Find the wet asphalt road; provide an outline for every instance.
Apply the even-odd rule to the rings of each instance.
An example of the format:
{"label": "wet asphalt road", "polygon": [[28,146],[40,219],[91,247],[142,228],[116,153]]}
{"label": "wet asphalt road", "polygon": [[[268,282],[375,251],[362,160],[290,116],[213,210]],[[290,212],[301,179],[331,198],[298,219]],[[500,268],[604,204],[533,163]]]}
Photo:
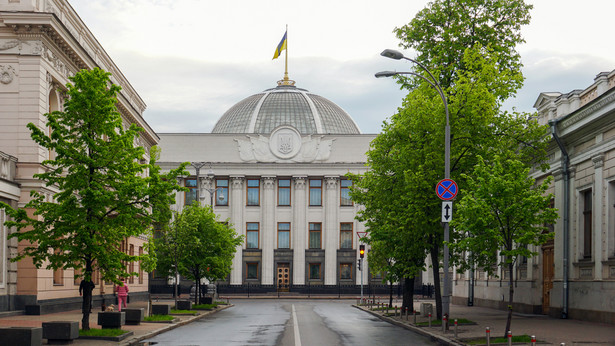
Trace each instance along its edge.
{"label": "wet asphalt road", "polygon": [[263,300],[233,300],[235,306],[145,341],[151,345],[183,345],[281,345],[288,346],[387,345],[437,345],[423,336],[385,322],[351,306],[353,300]]}

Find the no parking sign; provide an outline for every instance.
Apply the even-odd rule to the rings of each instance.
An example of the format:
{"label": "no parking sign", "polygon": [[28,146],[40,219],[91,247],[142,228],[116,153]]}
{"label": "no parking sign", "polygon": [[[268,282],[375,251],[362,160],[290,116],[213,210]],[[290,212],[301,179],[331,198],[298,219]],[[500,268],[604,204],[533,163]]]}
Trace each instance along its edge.
{"label": "no parking sign", "polygon": [[455,181],[451,179],[441,179],[436,186],[436,193],[439,198],[445,201],[451,200],[455,198],[458,192],[458,187]]}

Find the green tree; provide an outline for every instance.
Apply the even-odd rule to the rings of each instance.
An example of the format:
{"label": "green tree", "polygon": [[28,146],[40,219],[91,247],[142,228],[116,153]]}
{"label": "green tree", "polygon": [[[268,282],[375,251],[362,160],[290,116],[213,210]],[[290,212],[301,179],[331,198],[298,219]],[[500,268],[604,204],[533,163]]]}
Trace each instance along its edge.
{"label": "green tree", "polygon": [[83,314],[82,329],[89,329],[90,298],[92,293],[92,272],[99,269],[103,280],[120,284],[120,278],[139,274],[127,272],[126,262],[141,261],[147,270],[156,260],[148,244],[143,255],[131,256],[120,251],[121,242],[132,236],[150,236],[153,222],[165,221],[169,216],[169,205],[173,200],[174,192],[180,188],[176,183],[176,176],[184,171],[183,166],[162,176],[155,163],[156,155],[155,150],[149,163],[143,163],[146,154],[144,148],[134,145],[136,139],[143,130],[134,124],[124,129],[122,118],[116,107],[120,87],[110,83],[109,73],[97,68],[78,72],[67,85],[67,99],[64,105],[65,111],[47,114],[50,136],[33,123],[27,124],[34,142],[56,153],[55,158],[42,162],[48,169],[33,176],[48,187],[59,190],[50,201],[41,191],[32,191],[30,200],[23,209],[12,209],[6,204],[1,205],[13,219],[6,224],[19,230],[10,236],[29,243],[12,261],[16,261],[29,256],[37,268],[58,269],[74,269],[76,278],[80,277],[86,282],[82,308]]}
{"label": "green tree", "polygon": [[230,274],[232,262],[237,248],[243,241],[243,236],[238,235],[228,222],[220,222],[210,206],[200,206],[196,201],[176,214],[167,231],[162,233],[156,242],[158,251],[159,265],[159,271],[173,275],[176,267],[180,274],[195,281],[195,304],[200,296],[200,282],[203,277],[211,282],[225,278]]}
{"label": "green tree", "polygon": [[[512,140],[524,146],[520,141],[533,138],[534,132],[525,132],[510,120],[517,115],[499,112],[501,103],[516,92],[523,82],[520,58],[515,46],[523,41],[520,32],[521,26],[529,23],[529,11],[532,7],[521,0],[502,1],[490,0],[437,0],[430,3],[407,25],[394,29],[402,47],[416,49],[416,59],[430,70],[443,90],[449,105],[451,130],[451,177],[463,186],[460,174],[470,172],[478,155],[487,155],[487,149],[501,145],[499,139],[509,136],[507,125],[520,132],[518,138],[502,141],[507,146]],[[436,183],[444,177],[444,105],[437,92],[421,78],[400,78],[400,83],[410,91],[399,110],[384,127],[383,131],[373,143],[368,156],[371,173],[363,177],[369,180],[392,180],[397,192],[391,196],[390,185],[379,191],[367,192],[366,187],[380,188],[379,184],[358,183],[357,194],[384,195],[366,207],[362,217],[372,220],[374,224],[385,224],[394,217],[399,222],[397,229],[409,239],[421,239],[418,243],[424,245],[431,258],[436,296],[437,317],[442,319],[442,306],[439,285],[439,255],[443,240],[440,212],[441,204],[434,192]],[[428,77],[425,71],[418,68],[408,68],[412,72]],[[370,227],[370,237],[381,229]],[[422,252],[413,249],[410,253],[418,255]],[[399,204],[398,210],[388,204]],[[381,210],[386,216],[377,216]]]}
{"label": "green tree", "polygon": [[464,176],[467,187],[461,191],[463,197],[457,204],[457,210],[453,226],[460,233],[456,242],[450,245],[458,253],[464,252],[471,253],[472,261],[457,261],[460,269],[468,269],[474,264],[490,272],[494,266],[500,266],[508,271],[509,296],[507,325],[505,331],[510,330],[514,289],[513,281],[514,265],[521,256],[530,257],[538,254],[529,247],[543,244],[554,236],[546,227],[557,219],[556,209],[549,207],[553,195],[545,194],[551,182],[551,177],[538,184],[529,175],[529,166],[512,155],[508,157],[497,154],[488,161],[480,157],[472,173]]}

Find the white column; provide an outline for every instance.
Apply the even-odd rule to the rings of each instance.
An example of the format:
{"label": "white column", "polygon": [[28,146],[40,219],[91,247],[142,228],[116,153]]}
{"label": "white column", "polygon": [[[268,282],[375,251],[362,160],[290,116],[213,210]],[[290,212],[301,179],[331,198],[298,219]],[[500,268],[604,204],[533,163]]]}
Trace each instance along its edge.
{"label": "white column", "polygon": [[261,284],[266,285],[274,285],[274,258],[275,236],[277,233],[277,228],[275,224],[275,197],[274,193],[275,189],[275,177],[271,176],[262,176],[263,195],[261,201],[261,218],[262,222],[260,226],[260,236],[262,237],[261,246],[262,275]]}
{"label": "white column", "polygon": [[[558,211],[558,218],[554,225],[554,231],[555,235],[554,242],[554,280],[560,281],[563,280],[563,254],[564,244],[565,244],[563,235],[564,225],[564,209],[565,203],[564,196],[565,182],[562,170],[560,169],[553,172],[554,180],[554,190],[553,194],[554,198],[554,206]],[[574,190],[571,190],[570,197],[571,201],[573,200]],[[572,229],[569,229],[569,238],[572,239]],[[573,252],[569,252],[569,256],[573,254]],[[569,263],[573,263],[570,260]]]}
{"label": "white column", "polygon": [[[244,176],[236,176],[231,177],[229,205],[230,211],[230,220],[234,227],[238,235],[245,235],[245,227],[243,219],[243,212],[245,203],[243,198],[245,194],[243,191],[244,181]],[[240,285],[243,281],[243,275],[242,252],[245,242],[245,240],[242,244],[237,246],[236,252],[233,261],[230,282],[231,285]]]}
{"label": "white column", "polygon": [[293,198],[292,205],[293,217],[291,227],[291,236],[293,251],[293,265],[292,269],[293,273],[293,285],[304,285],[306,276],[305,250],[306,248],[308,231],[306,222],[306,203],[307,199],[306,194],[306,189],[307,177],[303,176],[299,176],[297,177],[293,177],[294,189],[292,192]]}
{"label": "white column", "polygon": [[604,183],[603,176],[604,154],[600,154],[591,158],[594,164],[594,189],[595,187],[594,195],[592,216],[595,218],[592,220],[593,244],[593,259],[595,267],[594,270],[594,276],[595,280],[602,280],[603,275],[602,270],[602,263],[604,246],[603,245],[603,209],[605,208],[604,197]]}
{"label": "white column", "polygon": [[339,247],[339,225],[337,212],[339,208],[339,198],[338,194],[339,188],[339,177],[325,177],[325,198],[324,202],[325,210],[325,223],[323,233],[325,248],[325,285],[337,285],[337,273],[338,269],[337,258],[337,250]]}

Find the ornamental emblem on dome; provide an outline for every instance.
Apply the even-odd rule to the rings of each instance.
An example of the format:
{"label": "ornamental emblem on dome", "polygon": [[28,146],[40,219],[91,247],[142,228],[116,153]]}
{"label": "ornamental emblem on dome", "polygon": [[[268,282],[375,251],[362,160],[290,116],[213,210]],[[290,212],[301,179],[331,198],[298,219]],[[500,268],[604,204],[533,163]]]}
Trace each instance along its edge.
{"label": "ornamental emblem on dome", "polygon": [[293,137],[291,134],[285,133],[280,133],[277,140],[278,144],[278,149],[280,153],[284,154],[288,154],[292,152],[293,150]]}

